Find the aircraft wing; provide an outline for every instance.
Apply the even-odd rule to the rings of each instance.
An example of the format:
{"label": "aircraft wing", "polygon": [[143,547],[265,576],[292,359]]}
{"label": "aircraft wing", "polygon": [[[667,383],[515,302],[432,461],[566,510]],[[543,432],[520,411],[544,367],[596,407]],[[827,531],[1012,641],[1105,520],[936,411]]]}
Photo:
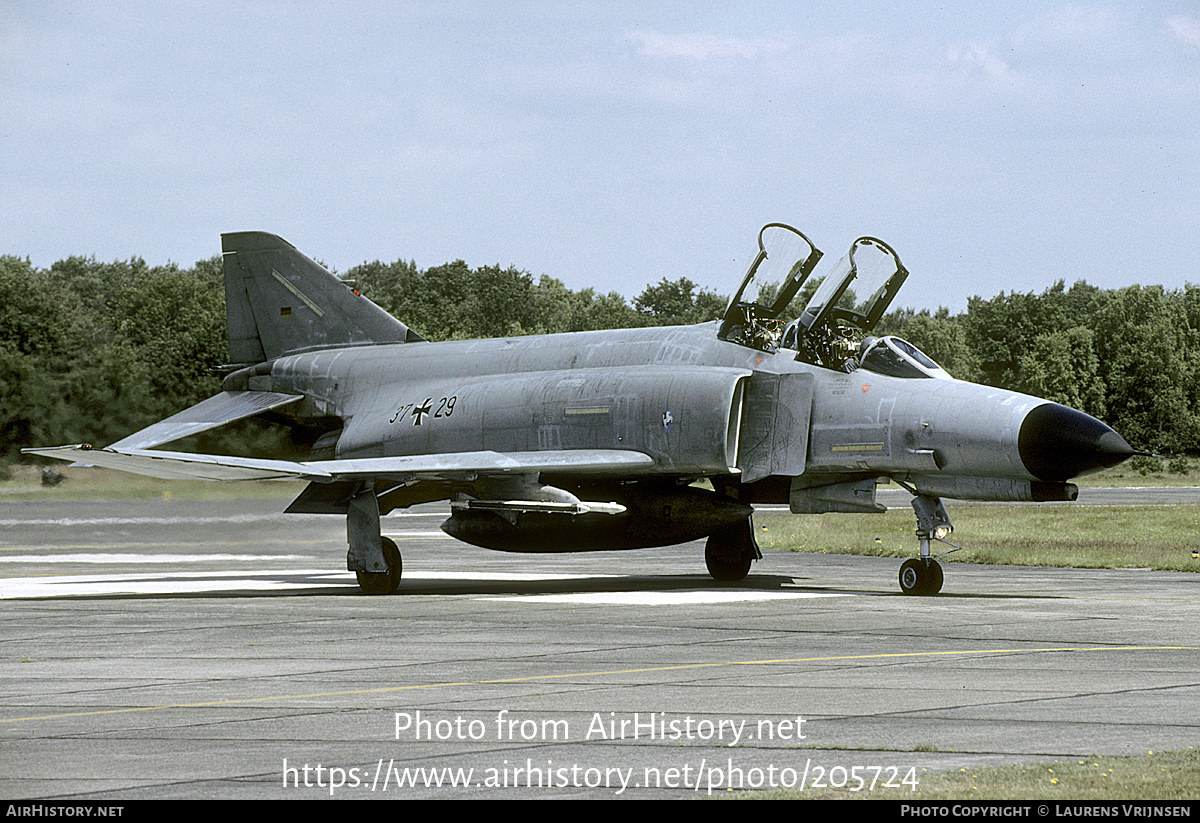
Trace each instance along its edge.
{"label": "aircraft wing", "polygon": [[462,478],[471,479],[478,475],[499,475],[555,471],[575,474],[634,473],[654,467],[654,458],[641,452],[606,449],[567,450],[504,453],[489,451],[300,462],[110,447],[99,449],[83,446],[64,446],[42,449],[23,449],[25,453],[73,461],[165,479],[241,480],[298,479],[321,482],[373,478],[403,481]]}
{"label": "aircraft wing", "polygon": [[310,469],[301,463],[279,460],[244,458],[138,449],[92,448],[85,445],[74,445],[48,448],[23,449],[21,452],[77,462],[82,465],[109,468],[164,479],[247,480],[308,478],[306,479],[327,479],[331,476],[319,470]]}

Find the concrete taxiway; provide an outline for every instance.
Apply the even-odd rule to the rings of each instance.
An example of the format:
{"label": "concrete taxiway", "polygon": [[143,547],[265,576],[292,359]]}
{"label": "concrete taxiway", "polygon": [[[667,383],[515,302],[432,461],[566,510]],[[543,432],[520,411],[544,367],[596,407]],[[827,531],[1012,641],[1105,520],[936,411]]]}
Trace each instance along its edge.
{"label": "concrete taxiway", "polygon": [[345,531],[340,517],[282,515],[282,498],[244,501],[12,502],[0,504],[0,634],[3,678],[0,693],[0,796],[16,799],[267,798],[703,797],[746,788],[865,780],[872,797],[902,800],[928,770],[1101,754],[1139,754],[1200,744],[1200,579],[1195,574],[947,565],[945,592],[930,599],[898,594],[895,559],[769,552],[741,585],[716,585],[704,571],[702,542],[658,550],[577,555],[506,555],[459,544],[439,533],[440,508],[384,519],[404,552],[405,582],[396,597],[364,597],[344,568]]}

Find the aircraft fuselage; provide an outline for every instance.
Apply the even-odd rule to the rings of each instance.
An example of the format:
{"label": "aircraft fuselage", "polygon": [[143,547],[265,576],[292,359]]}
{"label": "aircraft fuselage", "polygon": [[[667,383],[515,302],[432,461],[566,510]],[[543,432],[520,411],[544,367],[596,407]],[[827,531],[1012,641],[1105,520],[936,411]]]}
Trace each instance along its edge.
{"label": "aircraft fuselage", "polygon": [[[455,452],[598,448],[642,451],[655,460],[642,474],[696,477],[747,474],[752,482],[769,475],[754,471],[753,420],[766,417],[761,430],[786,443],[788,453],[778,454],[777,442],[764,449],[778,463],[790,465],[798,487],[826,484],[835,475],[887,475],[944,496],[974,499],[1066,499],[1065,479],[1104,464],[1104,454],[1072,456],[1070,443],[1056,441],[1054,428],[1086,426],[1093,418],[1031,396],[955,380],[896,378],[860,369],[848,374],[798,361],[793,350],[759,351],[715,338],[715,323],[499,339],[348,347],[284,356],[259,367],[260,375],[236,375],[225,387],[304,394],[292,413],[301,418],[344,421],[333,456],[346,459]],[[1055,411],[1033,431],[1026,421],[1032,410],[1047,406]],[[794,437],[777,423],[784,413],[794,419]],[[790,392],[757,390],[767,384],[790,387]],[[1079,469],[1066,475],[1063,460]]]}

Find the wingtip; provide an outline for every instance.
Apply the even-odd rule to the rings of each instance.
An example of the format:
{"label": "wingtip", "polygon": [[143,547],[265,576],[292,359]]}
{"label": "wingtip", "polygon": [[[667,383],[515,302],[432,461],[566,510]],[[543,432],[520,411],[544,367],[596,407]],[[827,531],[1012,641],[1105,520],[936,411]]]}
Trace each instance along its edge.
{"label": "wingtip", "polygon": [[50,447],[27,447],[20,450],[21,454],[34,454],[48,456],[53,456],[53,454],[58,452],[81,451],[89,451],[93,449],[92,445],[88,443],[83,443],[79,444],[73,444]]}

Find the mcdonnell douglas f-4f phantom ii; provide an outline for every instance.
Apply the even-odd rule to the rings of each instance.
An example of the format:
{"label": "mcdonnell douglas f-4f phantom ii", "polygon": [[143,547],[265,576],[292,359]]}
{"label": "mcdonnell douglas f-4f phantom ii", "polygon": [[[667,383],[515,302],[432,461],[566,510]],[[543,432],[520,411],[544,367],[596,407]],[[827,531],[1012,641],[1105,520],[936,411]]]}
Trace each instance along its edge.
{"label": "mcdonnell douglas f-4f phantom ii", "polygon": [[[705,557],[711,576],[720,581],[741,581],[760,554],[750,522],[754,504],[788,504],[793,513],[877,513],[876,481],[888,477],[912,493],[920,552],[898,572],[902,592],[921,595],[939,592],[944,575],[930,547],[953,528],[940,498],[1005,501],[1075,500],[1074,476],[1118,464],[1136,452],[1111,428],[1082,412],[1038,398],[955,380],[919,349],[897,337],[870,335],[908,274],[891,247],[874,238],[862,237],[822,279],[797,319],[784,324],[781,316],[822,256],[800,231],[772,223],[760,232],[758,253],[719,323],[433,343],[424,339],[276,235],[254,232],[225,234],[223,244],[231,366],[221,393],[101,450],[83,444],[30,452],[164,478],[232,480],[299,478],[310,483],[286,511],[347,516],[348,565],[367,594],[393,593],[401,582],[401,556],[394,541],[381,535],[381,514],[420,503],[448,500],[451,512],[441,529],[459,540],[501,551],[560,552],[647,548],[707,538]],[[310,459],[300,462],[160,451],[158,445],[253,415],[269,415],[315,435]]]}

